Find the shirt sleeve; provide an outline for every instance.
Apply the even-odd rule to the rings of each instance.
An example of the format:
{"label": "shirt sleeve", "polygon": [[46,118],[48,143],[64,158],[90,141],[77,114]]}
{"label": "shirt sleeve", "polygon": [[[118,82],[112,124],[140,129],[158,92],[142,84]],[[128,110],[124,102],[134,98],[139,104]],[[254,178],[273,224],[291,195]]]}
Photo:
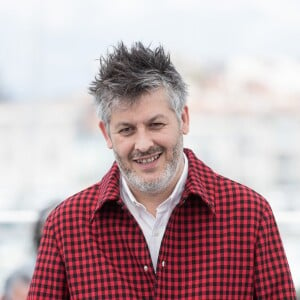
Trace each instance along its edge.
{"label": "shirt sleeve", "polygon": [[29,291],[27,300],[35,300],[39,299],[48,300],[52,299],[60,300],[64,299],[65,300],[70,299],[67,284],[66,274],[63,259],[58,247],[51,223],[51,219],[49,217],[44,226],[43,235],[39,249],[35,268]]}
{"label": "shirt sleeve", "polygon": [[296,299],[296,294],[289,267],[275,219],[270,207],[268,204],[262,217],[261,223],[259,228],[257,244],[256,244],[254,280],[255,298],[253,299]]}

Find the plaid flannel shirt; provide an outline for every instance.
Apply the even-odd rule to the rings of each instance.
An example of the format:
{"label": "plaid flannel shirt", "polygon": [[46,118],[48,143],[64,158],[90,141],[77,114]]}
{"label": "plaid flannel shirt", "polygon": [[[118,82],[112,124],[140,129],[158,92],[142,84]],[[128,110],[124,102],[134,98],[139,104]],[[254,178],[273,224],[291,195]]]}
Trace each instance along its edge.
{"label": "plaid flannel shirt", "polygon": [[156,272],[154,271],[145,239],[140,228],[120,198],[119,182],[120,174],[116,162],[100,182],[62,202],[50,215],[46,222],[28,299],[56,299],[194,299],[230,299],[296,299],[295,292],[288,264],[277,227],[270,207],[264,198],[250,189],[223,177],[215,173],[196,158],[192,151],[184,149],[189,161],[188,177],[180,203],[174,209],[169,220],[161,245]]}

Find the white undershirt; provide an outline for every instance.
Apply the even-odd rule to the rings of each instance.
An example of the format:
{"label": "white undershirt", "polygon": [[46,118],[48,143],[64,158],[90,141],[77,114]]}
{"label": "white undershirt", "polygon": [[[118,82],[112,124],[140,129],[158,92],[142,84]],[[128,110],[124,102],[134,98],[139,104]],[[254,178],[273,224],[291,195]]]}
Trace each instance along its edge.
{"label": "white undershirt", "polygon": [[157,207],[156,212],[156,217],[147,211],[146,207],[137,201],[134,196],[131,192],[126,182],[125,178],[121,175],[121,188],[120,190],[121,196],[125,204],[141,228],[147,242],[153,265],[155,271],[156,269],[159,251],[162,239],[169,219],[172,212],[175,207],[179,202],[184,188],[188,173],[188,161],[186,156],[184,153],[184,168],[182,173],[171,195],[163,202]]}

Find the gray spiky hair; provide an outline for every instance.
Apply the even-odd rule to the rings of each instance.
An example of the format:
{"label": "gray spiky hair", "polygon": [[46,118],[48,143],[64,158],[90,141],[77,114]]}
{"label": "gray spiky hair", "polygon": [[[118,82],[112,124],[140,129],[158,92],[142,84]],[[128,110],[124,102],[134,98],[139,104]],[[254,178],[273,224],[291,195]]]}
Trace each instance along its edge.
{"label": "gray spiky hair", "polygon": [[140,42],[136,42],[128,49],[121,41],[117,46],[113,47],[113,51],[105,56],[100,57],[100,65],[99,72],[89,87],[90,94],[94,95],[99,118],[107,125],[110,120],[112,108],[117,104],[125,102],[132,105],[137,99],[141,95],[161,87],[165,88],[169,98],[171,107],[179,118],[186,102],[187,90],[186,85],[170,60],[170,55],[164,51],[162,45],[151,50],[150,46],[146,47]]}

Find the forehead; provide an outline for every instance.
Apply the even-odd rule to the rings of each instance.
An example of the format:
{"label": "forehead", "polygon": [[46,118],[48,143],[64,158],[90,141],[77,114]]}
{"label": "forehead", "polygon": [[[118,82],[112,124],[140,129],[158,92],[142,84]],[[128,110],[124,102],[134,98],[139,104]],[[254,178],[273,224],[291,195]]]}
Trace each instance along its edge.
{"label": "forehead", "polygon": [[124,121],[124,119],[137,120],[147,118],[152,118],[157,115],[169,117],[168,116],[175,114],[170,105],[169,98],[165,90],[161,88],[151,92],[143,94],[132,101],[120,103],[113,108],[111,114],[111,123],[120,122]]}

